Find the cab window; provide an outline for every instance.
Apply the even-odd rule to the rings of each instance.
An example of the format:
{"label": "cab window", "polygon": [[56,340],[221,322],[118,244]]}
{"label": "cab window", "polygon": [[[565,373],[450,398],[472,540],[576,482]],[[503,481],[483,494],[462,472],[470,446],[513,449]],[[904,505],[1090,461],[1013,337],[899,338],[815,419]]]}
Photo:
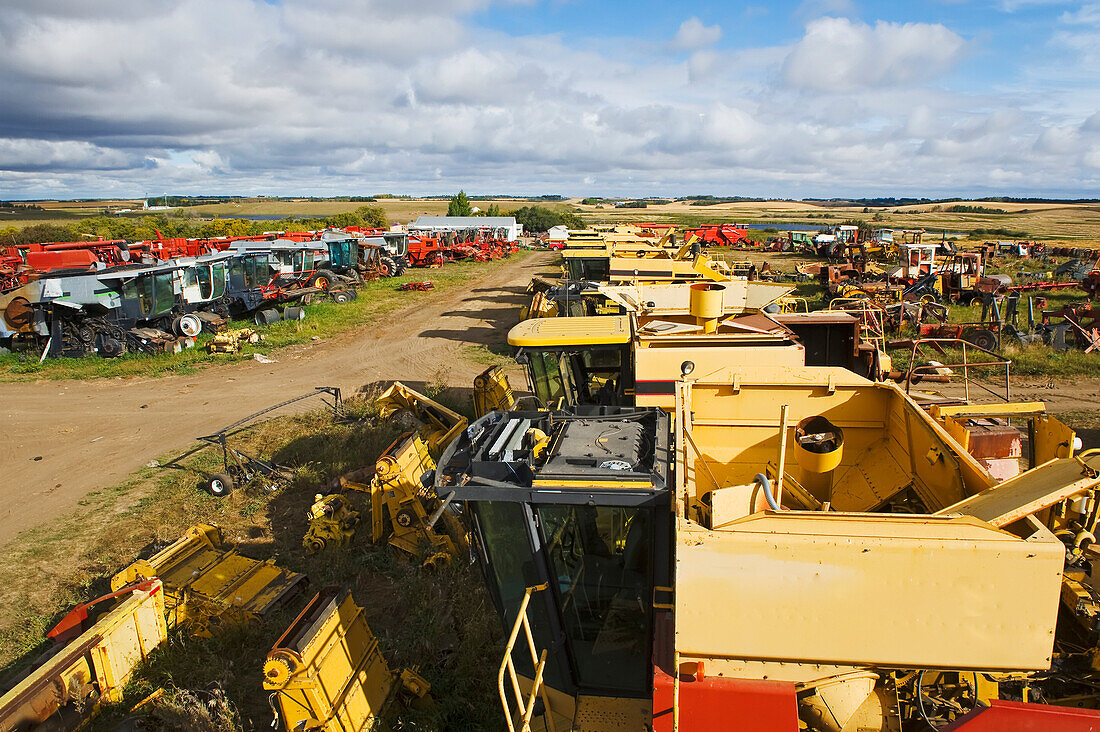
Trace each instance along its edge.
{"label": "cab window", "polygon": [[643,693],[648,689],[649,625],[649,607],[651,595],[649,530],[647,509],[603,506],[551,505],[538,508],[543,544],[550,562],[552,585],[563,629],[567,637],[578,685],[591,689]]}

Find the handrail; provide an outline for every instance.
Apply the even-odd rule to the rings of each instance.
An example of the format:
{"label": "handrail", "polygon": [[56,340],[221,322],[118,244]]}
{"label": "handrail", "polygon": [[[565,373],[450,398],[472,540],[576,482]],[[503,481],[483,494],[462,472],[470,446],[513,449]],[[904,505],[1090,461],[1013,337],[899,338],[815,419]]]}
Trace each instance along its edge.
{"label": "handrail", "polygon": [[[533,594],[548,588],[547,582],[527,588],[505,648],[504,658],[498,672],[498,689],[509,732],[517,732],[510,707],[504,681],[506,672],[510,680],[521,721],[518,732],[530,732],[531,728],[530,723],[533,716],[536,700],[541,697],[544,705],[546,725],[551,732],[556,732],[553,717],[543,685],[543,678],[547,657],[547,650],[537,653],[527,613],[527,609]],[[512,658],[512,652],[522,627],[535,671],[529,699],[525,702]]]}
{"label": "handrail", "polygon": [[[923,338],[913,341],[908,369],[905,380],[906,394],[910,393],[914,374],[921,375],[925,373],[934,373],[936,369],[947,368],[951,369],[962,368],[964,377],[964,397],[966,402],[970,403],[970,368],[1005,366],[1005,392],[1003,398],[1005,402],[1011,402],[1010,379],[1010,369],[1011,361],[994,352],[960,338]],[[944,344],[960,345],[962,349],[963,362],[950,364],[915,366],[918,348],[924,344],[933,344],[941,349]],[[974,349],[995,359],[991,361],[970,362],[968,358],[968,349]],[[1001,395],[981,383],[975,382],[975,386],[1001,399]]]}

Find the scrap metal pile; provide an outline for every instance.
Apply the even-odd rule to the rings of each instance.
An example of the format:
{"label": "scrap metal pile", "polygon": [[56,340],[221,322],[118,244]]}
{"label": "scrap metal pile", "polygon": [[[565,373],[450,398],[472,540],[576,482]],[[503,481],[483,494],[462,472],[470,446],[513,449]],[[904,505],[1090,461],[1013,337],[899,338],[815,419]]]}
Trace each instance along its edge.
{"label": "scrap metal pile", "polygon": [[[889,381],[884,301],[899,303],[897,318],[917,325],[966,297],[1000,307],[1013,285],[981,272],[986,259],[950,255],[946,267],[908,259],[885,277],[886,293],[836,290],[831,311],[806,312],[789,282],[753,280],[668,231],[629,239],[622,231],[611,241],[583,232],[563,253],[563,280],[537,283],[528,315],[507,334],[531,394],[517,397],[499,366],[474,380],[472,420],[397,381],[377,399],[381,417],[415,423],[367,467],[342,477],[329,495],[315,494],[302,542],[308,552],[341,552],[369,524],[369,537],[432,569],[461,558],[478,561],[505,639],[495,688],[507,730],[665,730],[783,732],[1079,731],[1100,729],[1100,546],[1100,455],[1037,402],[1010,402],[1005,359],[1006,393],[994,404],[924,392]],[[392,671],[351,593],[332,587],[315,597],[275,643],[261,671],[281,730],[365,730],[394,708],[430,704],[428,682],[412,670]],[[163,582],[160,613],[210,632],[221,622],[251,622],[299,582],[270,564],[246,564],[205,527],[195,527],[184,539],[116,577],[132,609]],[[59,662],[28,683],[39,692],[75,674]],[[935,273],[938,297],[904,291]],[[0,717],[32,699],[0,699]],[[237,594],[215,580],[241,577]],[[81,680],[100,673],[80,666]],[[921,372],[942,375],[943,363]]]}
{"label": "scrap metal pile", "polygon": [[[191,347],[201,332],[218,333],[234,318],[252,318],[258,326],[305,316],[301,306],[323,299],[341,303],[357,299],[357,288],[362,282],[401,275],[409,267],[441,266],[446,261],[499,259],[517,250],[514,244],[489,233],[448,232],[432,235],[350,227],[320,231],[274,232],[263,235],[198,239],[164,238],[146,241],[105,240],[0,246],[0,352],[29,351],[44,357],[77,357],[93,354],[109,358],[128,353],[158,353]],[[233,343],[217,345],[215,351],[233,351]]]}

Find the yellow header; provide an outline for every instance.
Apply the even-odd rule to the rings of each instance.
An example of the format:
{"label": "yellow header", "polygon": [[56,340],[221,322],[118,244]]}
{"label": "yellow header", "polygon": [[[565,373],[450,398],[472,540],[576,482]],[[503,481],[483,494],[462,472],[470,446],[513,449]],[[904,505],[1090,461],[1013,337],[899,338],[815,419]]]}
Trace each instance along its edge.
{"label": "yellow header", "polygon": [[616,344],[628,343],[631,339],[631,330],[629,316],[614,316],[538,318],[522,321],[509,331],[508,342],[511,346],[524,347]]}

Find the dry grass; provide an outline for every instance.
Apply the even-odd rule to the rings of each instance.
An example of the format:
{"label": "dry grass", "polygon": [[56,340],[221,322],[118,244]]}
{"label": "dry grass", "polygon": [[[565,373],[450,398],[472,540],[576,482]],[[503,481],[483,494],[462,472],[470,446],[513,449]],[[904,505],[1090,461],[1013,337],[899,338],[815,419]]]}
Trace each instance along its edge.
{"label": "dry grass", "polygon": [[[396,426],[380,420],[370,398],[348,400],[349,419],[337,422],[324,410],[262,422],[237,438],[239,447],[295,468],[293,483],[273,496],[257,485],[244,486],[222,500],[199,491],[200,473],[146,467],[122,485],[89,494],[72,514],[26,533],[4,547],[0,562],[0,658],[6,676],[43,650],[44,632],[73,604],[108,592],[109,577],[134,560],[178,538],[189,525],[202,522],[220,525],[227,539],[239,543],[243,554],[263,559],[273,556],[280,565],[307,575],[314,589],[330,584],[350,586],[394,667],[416,666],[432,684],[437,706],[433,719],[442,728],[484,728],[496,723],[492,671],[499,657],[497,624],[475,567],[463,564],[438,574],[425,574],[416,563],[383,546],[373,546],[362,528],[350,547],[308,556],[301,547],[308,505],[340,474],[371,464],[397,434]],[[132,681],[123,704],[108,709],[96,728],[107,730],[157,687],[173,690],[153,711],[170,717],[202,712],[177,691],[221,687],[245,730],[267,729],[271,716],[261,685],[263,656],[305,603],[301,598],[263,622],[250,627],[229,630],[212,639],[193,638],[182,631],[174,634]],[[206,450],[186,462],[203,471],[214,471],[220,465],[214,450]],[[349,496],[366,519],[369,512],[362,495]],[[453,407],[469,408],[447,392],[439,398]],[[195,726],[168,726],[164,729],[207,729],[197,721]]]}

